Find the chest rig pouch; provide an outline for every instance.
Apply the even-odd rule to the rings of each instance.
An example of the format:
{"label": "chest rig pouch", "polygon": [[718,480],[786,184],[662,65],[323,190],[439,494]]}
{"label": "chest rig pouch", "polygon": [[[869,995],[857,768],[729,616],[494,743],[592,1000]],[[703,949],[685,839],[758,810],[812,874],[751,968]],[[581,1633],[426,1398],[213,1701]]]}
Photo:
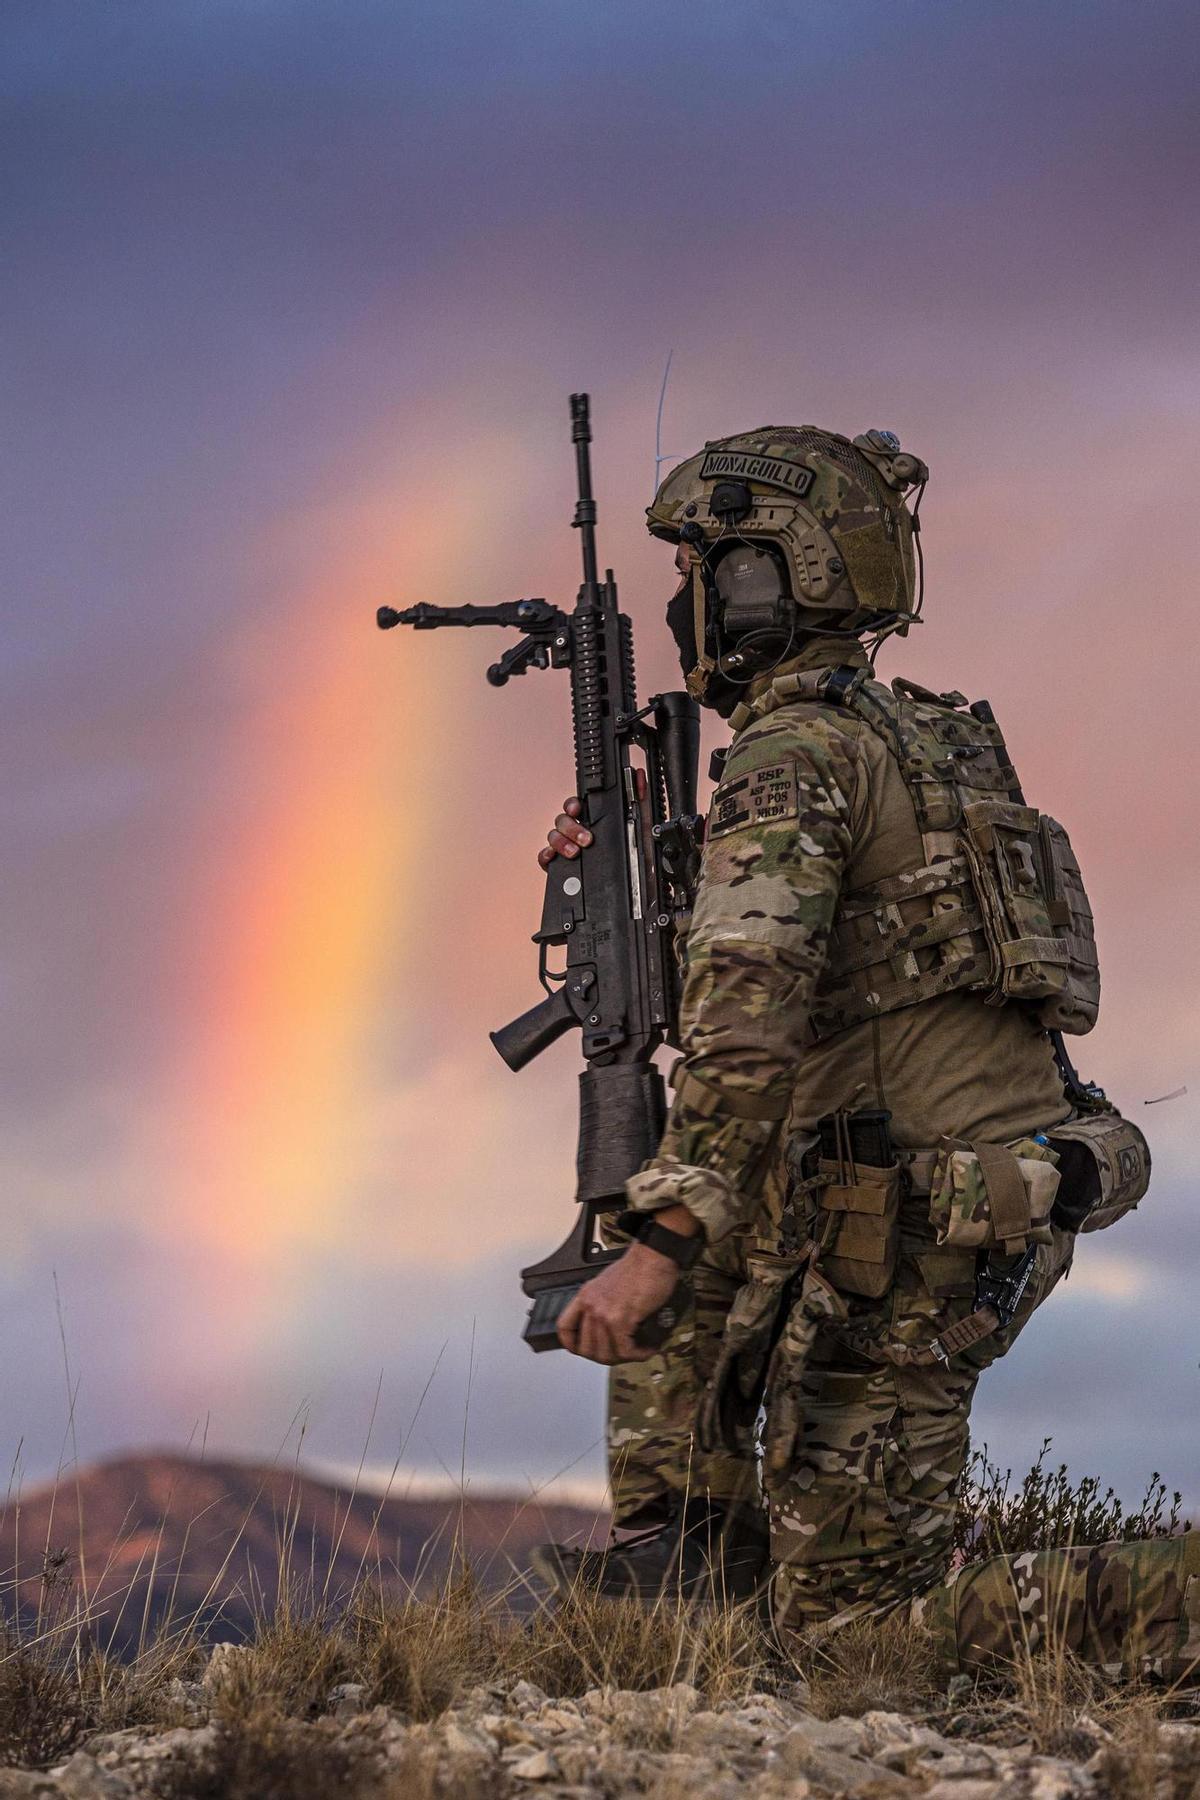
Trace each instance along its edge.
{"label": "chest rig pouch", "polygon": [[895,758],[914,806],[924,852],[924,865],[841,896],[811,1018],[817,1041],[865,1020],[958,989],[984,990],[990,1003],[1025,1002],[1044,1028],[1082,1035],[1096,1022],[1100,985],[1091,908],[1067,833],[1058,822],[1026,804],[991,706],[953,694],[938,695],[901,679],[889,689],[859,671],[837,670],[823,680],[821,698],[842,705],[881,738]]}

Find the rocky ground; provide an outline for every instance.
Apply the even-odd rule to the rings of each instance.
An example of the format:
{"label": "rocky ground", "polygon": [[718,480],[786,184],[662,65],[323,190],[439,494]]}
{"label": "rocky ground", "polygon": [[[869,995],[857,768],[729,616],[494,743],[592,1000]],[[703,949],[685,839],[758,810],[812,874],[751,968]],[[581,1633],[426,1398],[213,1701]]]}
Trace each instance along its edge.
{"label": "rocky ground", "polygon": [[1178,1800],[1200,1795],[1200,1724],[1129,1711],[1117,1723],[1075,1714],[1066,1728],[1068,1754],[1041,1754],[998,1714],[991,1720],[975,1706],[956,1720],[943,1714],[940,1728],[894,1711],[869,1711],[860,1717],[817,1717],[804,1685],[710,1705],[688,1684],[639,1693],[601,1687],[574,1699],[552,1699],[527,1680],[477,1688],[432,1722],[413,1723],[389,1707],[363,1708],[363,1690],[350,1683],[332,1688],[318,1716],[295,1720],[254,1704],[229,1705],[228,1675],[239,1652],[219,1646],[202,1682],[175,1682],[176,1725],[165,1729],[133,1728],[93,1738],[62,1764],[45,1772],[0,1772],[0,1800],[58,1796],[65,1800],[317,1800],[340,1793],[361,1800],[500,1800],[522,1795],[561,1800],[647,1796],[649,1800],[731,1800],[748,1792],[772,1800],[857,1796],[870,1800],[922,1795],[929,1800],[1057,1800],[1061,1796]]}

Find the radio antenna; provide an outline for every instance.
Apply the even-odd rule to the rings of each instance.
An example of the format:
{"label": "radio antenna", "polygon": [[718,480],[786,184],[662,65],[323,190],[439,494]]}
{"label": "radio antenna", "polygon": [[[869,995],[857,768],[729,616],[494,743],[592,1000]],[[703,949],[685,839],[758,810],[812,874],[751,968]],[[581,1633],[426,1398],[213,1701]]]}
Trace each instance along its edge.
{"label": "radio antenna", "polygon": [[652,500],[657,493],[659,484],[661,466],[665,461],[676,461],[675,453],[661,453],[661,429],[669,376],[673,355],[673,347],[668,353],[661,384],[656,417],[654,482]]}

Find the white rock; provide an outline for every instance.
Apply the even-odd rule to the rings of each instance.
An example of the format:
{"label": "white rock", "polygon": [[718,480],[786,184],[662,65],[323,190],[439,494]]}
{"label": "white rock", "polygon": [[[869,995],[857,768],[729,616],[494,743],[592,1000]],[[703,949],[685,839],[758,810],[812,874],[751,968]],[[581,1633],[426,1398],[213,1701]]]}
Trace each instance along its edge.
{"label": "white rock", "polygon": [[69,1800],[133,1800],[134,1789],[123,1776],[101,1767],[91,1755],[81,1751],[76,1753],[58,1774],[58,1791]]}
{"label": "white rock", "polygon": [[510,1765],[509,1772],[515,1779],[532,1782],[536,1782],[555,1779],[559,1774],[559,1766],[552,1752],[542,1749]]}
{"label": "white rock", "polygon": [[1090,1786],[1077,1770],[1060,1763],[1044,1763],[1030,1770],[1030,1783],[1027,1791],[1029,1800],[1064,1800],[1064,1797],[1082,1793]]}
{"label": "white rock", "polygon": [[335,1685],[329,1692],[326,1702],[327,1709],[339,1720],[344,1721],[358,1716],[364,1709],[363,1703],[366,1690],[364,1684],[352,1682],[346,1682]]}
{"label": "white rock", "polygon": [[175,1677],[166,1685],[165,1694],[167,1701],[186,1724],[200,1724],[207,1718],[209,1694],[202,1682]]}
{"label": "white rock", "polygon": [[863,1721],[842,1717],[826,1720],[809,1716],[791,1729],[795,1732],[800,1732],[808,1742],[823,1749],[851,1754],[865,1754],[865,1744],[866,1734]]}
{"label": "white rock", "polygon": [[178,1727],[146,1737],[140,1741],[130,1741],[122,1748],[121,1763],[135,1766],[151,1764],[177,1757],[200,1757],[215,1747],[218,1734],[215,1727],[208,1725],[197,1728]]}
{"label": "white rock", "polygon": [[213,1646],[201,1681],[204,1688],[210,1690],[233,1675],[239,1664],[244,1662],[252,1653],[248,1646],[230,1641],[220,1641]]}
{"label": "white rock", "polygon": [[1006,1795],[1019,1791],[1006,1787],[1000,1789],[994,1779],[969,1779],[947,1778],[938,1780],[922,1792],[922,1800],[996,1800],[1001,1793]]}
{"label": "white rock", "polygon": [[569,1701],[556,1703],[541,1710],[537,1715],[536,1722],[537,1727],[552,1733],[577,1732],[582,1728],[582,1717],[578,1709]]}
{"label": "white rock", "polygon": [[545,1706],[549,1698],[545,1692],[529,1681],[523,1680],[516,1683],[507,1696],[509,1705],[522,1714]]}
{"label": "white rock", "polygon": [[491,1757],[495,1753],[496,1745],[492,1737],[476,1724],[452,1716],[443,1722],[441,1732],[442,1741],[448,1751],[455,1754],[477,1756],[481,1754]]}

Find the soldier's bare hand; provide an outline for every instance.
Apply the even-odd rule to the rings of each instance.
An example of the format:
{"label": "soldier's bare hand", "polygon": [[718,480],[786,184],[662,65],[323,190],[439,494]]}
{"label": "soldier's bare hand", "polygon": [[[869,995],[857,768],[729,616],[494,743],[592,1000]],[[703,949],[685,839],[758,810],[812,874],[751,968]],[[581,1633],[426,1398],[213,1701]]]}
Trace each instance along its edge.
{"label": "soldier's bare hand", "polygon": [[558,1320],[559,1341],[573,1353],[602,1364],[647,1360],[655,1352],[633,1342],[636,1328],[670,1299],[679,1281],[679,1271],[671,1259],[637,1242],[597,1276],[586,1282]]}
{"label": "soldier's bare hand", "polygon": [[[580,849],[592,843],[592,832],[580,820],[582,801],[573,795],[564,801],[562,811],[556,818],[554,826],[548,834],[547,846],[538,852],[538,861],[543,869],[547,868],[557,854],[569,859],[577,858]],[[644,799],[647,789],[645,770],[635,769],[635,782],[637,798]]]}
{"label": "soldier's bare hand", "polygon": [[580,848],[592,843],[592,835],[589,829],[579,821],[583,803],[576,797],[568,797],[563,804],[563,811],[557,816],[554,827],[548,834],[547,846],[537,853],[539,864],[547,869],[556,855],[561,855],[569,859],[578,857]]}

